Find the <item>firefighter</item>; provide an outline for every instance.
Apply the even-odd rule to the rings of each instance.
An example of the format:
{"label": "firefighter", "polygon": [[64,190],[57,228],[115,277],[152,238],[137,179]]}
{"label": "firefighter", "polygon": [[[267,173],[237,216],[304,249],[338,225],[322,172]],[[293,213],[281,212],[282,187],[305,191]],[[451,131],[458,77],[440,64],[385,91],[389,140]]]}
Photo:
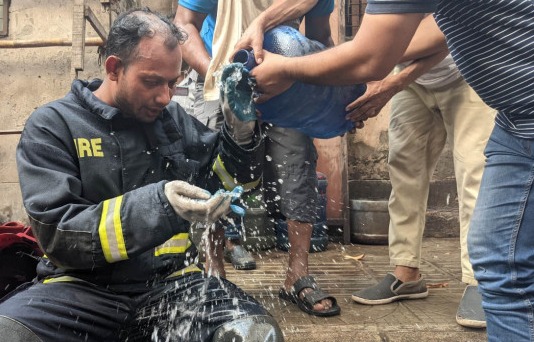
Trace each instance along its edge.
{"label": "firefighter", "polygon": [[265,308],[235,285],[225,279],[210,275],[198,261],[197,251],[189,236],[190,222],[214,224],[228,213],[237,188],[251,189],[259,183],[262,171],[263,141],[256,122],[240,123],[224,105],[225,124],[219,133],[213,132],[188,114],[176,103],[169,101],[180,73],[181,59],[180,44],[187,38],[169,20],[147,9],[137,9],[120,14],[112,25],[106,44],[104,80],[83,81],[75,79],[69,92],[65,97],[38,108],[27,121],[17,149],[17,164],[24,205],[34,233],[45,255],[39,263],[35,280],[22,285],[3,299],[0,305],[0,329],[5,341],[118,341],[122,340],[211,341],[241,340],[246,341],[283,341],[279,326]]}

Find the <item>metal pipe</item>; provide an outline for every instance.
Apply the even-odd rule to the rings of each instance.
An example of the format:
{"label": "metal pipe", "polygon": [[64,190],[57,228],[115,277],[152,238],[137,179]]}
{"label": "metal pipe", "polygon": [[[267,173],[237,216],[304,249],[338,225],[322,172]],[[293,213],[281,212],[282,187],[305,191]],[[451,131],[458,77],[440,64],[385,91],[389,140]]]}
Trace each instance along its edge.
{"label": "metal pipe", "polygon": [[0,135],[8,135],[21,134],[22,132],[22,130],[0,130]]}
{"label": "metal pipe", "polygon": [[[0,48],[33,48],[42,47],[65,46],[72,46],[72,40],[68,39],[56,38],[54,39],[28,40],[0,40]],[[103,45],[102,39],[98,37],[92,37],[90,38],[85,38],[85,46],[99,46]]]}

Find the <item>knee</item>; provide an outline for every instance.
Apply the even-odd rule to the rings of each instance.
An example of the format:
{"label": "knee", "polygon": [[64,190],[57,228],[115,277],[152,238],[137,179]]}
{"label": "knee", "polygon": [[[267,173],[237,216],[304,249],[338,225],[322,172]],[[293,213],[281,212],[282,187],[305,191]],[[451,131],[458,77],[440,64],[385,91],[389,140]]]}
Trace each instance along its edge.
{"label": "knee", "polygon": [[43,342],[40,338],[27,327],[21,323],[15,320],[5,316],[0,316],[0,330],[2,333],[2,339],[6,341],[17,342]]}
{"label": "knee", "polygon": [[231,321],[224,324],[217,329],[212,340],[214,342],[247,341],[270,342],[283,342],[284,340],[282,332],[278,324],[274,318],[270,316],[252,316]]}

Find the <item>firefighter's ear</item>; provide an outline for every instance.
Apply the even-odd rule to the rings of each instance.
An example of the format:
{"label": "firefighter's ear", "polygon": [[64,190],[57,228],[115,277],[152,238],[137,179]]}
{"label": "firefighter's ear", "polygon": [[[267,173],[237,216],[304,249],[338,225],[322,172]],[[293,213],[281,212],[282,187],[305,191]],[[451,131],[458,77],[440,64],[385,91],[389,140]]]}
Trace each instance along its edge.
{"label": "firefighter's ear", "polygon": [[105,66],[106,72],[108,76],[112,81],[116,81],[118,77],[118,75],[121,70],[123,66],[121,59],[116,56],[112,55],[107,58],[105,62]]}

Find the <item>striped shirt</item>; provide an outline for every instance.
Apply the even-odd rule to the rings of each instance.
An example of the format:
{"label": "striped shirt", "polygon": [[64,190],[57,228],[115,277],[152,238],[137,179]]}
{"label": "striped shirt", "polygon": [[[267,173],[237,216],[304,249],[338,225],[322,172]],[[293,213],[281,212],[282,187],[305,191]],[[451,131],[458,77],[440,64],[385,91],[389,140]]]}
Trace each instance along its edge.
{"label": "striped shirt", "polygon": [[424,13],[433,12],[439,26],[446,36],[449,49],[463,76],[470,85],[488,105],[498,110],[495,123],[517,137],[534,138],[534,8],[531,0],[368,0],[367,13]]}

